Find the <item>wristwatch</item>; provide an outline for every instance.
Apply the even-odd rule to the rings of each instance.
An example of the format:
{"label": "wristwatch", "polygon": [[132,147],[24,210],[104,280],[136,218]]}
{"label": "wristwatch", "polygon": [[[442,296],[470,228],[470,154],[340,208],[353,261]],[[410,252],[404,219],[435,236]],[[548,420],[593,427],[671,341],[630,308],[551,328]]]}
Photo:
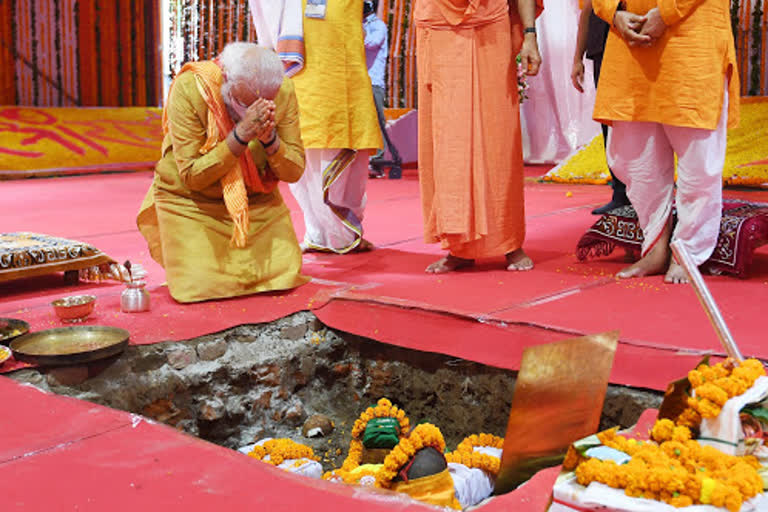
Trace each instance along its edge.
{"label": "wristwatch", "polygon": [[531,33],[536,34],[536,28],[534,27],[527,27],[525,28],[524,29],[524,34]]}

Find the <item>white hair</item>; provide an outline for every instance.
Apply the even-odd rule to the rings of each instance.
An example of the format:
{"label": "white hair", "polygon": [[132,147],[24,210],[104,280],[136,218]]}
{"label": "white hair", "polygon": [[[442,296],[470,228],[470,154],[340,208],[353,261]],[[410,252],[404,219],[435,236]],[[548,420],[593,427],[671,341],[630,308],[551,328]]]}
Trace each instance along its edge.
{"label": "white hair", "polygon": [[248,84],[249,88],[259,96],[271,100],[277,95],[284,78],[284,67],[276,53],[267,48],[253,43],[241,42],[234,42],[226,45],[219,57],[219,61],[222,67],[225,78],[222,88],[222,95],[226,99],[228,90],[234,82],[242,81]]}

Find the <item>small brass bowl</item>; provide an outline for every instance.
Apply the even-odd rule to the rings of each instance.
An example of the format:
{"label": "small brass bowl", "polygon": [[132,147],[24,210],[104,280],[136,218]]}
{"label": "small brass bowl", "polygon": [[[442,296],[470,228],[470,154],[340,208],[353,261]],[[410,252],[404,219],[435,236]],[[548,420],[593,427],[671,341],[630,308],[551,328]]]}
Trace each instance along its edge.
{"label": "small brass bowl", "polygon": [[87,318],[92,312],[95,305],[96,297],[91,295],[80,295],[61,298],[56,300],[51,303],[57,315],[63,322],[70,323],[74,323],[81,322]]}
{"label": "small brass bowl", "polygon": [[5,346],[0,345],[0,365],[5,362],[5,361],[11,357],[12,353],[11,349]]}

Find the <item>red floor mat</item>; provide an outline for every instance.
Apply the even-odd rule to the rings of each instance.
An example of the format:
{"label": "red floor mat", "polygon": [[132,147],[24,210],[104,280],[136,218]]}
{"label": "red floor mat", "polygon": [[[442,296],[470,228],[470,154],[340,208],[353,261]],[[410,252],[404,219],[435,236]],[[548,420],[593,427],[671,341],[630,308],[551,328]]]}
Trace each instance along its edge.
{"label": "red floor mat", "polygon": [[[521,351],[526,345],[551,341],[577,334],[621,329],[622,343],[612,381],[663,389],[666,377],[686,372],[695,352],[703,350],[722,352],[690,287],[663,285],[658,277],[618,283],[611,276],[624,265],[621,254],[586,263],[577,263],[574,253],[576,241],[594,220],[588,211],[607,200],[609,187],[542,184],[526,179],[527,234],[526,249],[537,264],[533,272],[511,273],[504,270],[503,258],[481,261],[472,269],[442,276],[426,275],[423,268],[443,254],[437,245],[424,245],[416,170],[407,170],[403,179],[370,181],[365,235],[380,247],[371,253],[342,256],[315,254],[305,256],[305,272],[316,281],[295,291],[182,306],[169,299],[162,269],[148,258],[145,244],[135,227],[135,213],[152,178],[145,173],[7,182],[0,193],[0,198],[7,207],[3,231],[36,231],[88,241],[117,259],[143,263],[148,271],[154,309],[148,314],[126,315],[119,312],[119,284],[64,286],[56,276],[0,284],[0,315],[26,318],[37,329],[60,325],[49,307],[50,300],[67,294],[89,292],[98,296],[97,311],[91,321],[129,328],[133,343],[186,339],[240,324],[269,321],[302,309],[316,309],[320,318],[332,326],[410,348],[437,351],[498,366],[516,369]],[[768,261],[762,248],[755,259],[753,278],[744,281],[728,278],[707,278],[744,353],[767,357],[768,350],[759,346],[759,306],[768,296]],[[303,233],[302,216],[286,187],[282,188],[300,237]],[[768,192],[727,192],[756,201],[768,199]],[[486,319],[509,323],[505,325],[484,323]],[[0,371],[13,369],[7,362]]]}

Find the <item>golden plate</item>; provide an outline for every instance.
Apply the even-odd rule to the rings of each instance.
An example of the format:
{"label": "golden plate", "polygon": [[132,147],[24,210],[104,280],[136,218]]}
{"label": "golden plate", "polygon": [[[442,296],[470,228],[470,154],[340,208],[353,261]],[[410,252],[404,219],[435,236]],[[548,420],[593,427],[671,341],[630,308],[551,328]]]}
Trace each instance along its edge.
{"label": "golden plate", "polygon": [[12,340],[20,336],[29,332],[30,325],[23,320],[11,318],[0,318],[0,343],[7,345]]}
{"label": "golden plate", "polygon": [[55,328],[24,335],[14,340],[10,345],[16,359],[22,361],[42,365],[53,365],[74,364],[88,362],[113,356],[122,352],[128,343],[129,331],[119,328],[103,326],[72,326],[74,327]]}

